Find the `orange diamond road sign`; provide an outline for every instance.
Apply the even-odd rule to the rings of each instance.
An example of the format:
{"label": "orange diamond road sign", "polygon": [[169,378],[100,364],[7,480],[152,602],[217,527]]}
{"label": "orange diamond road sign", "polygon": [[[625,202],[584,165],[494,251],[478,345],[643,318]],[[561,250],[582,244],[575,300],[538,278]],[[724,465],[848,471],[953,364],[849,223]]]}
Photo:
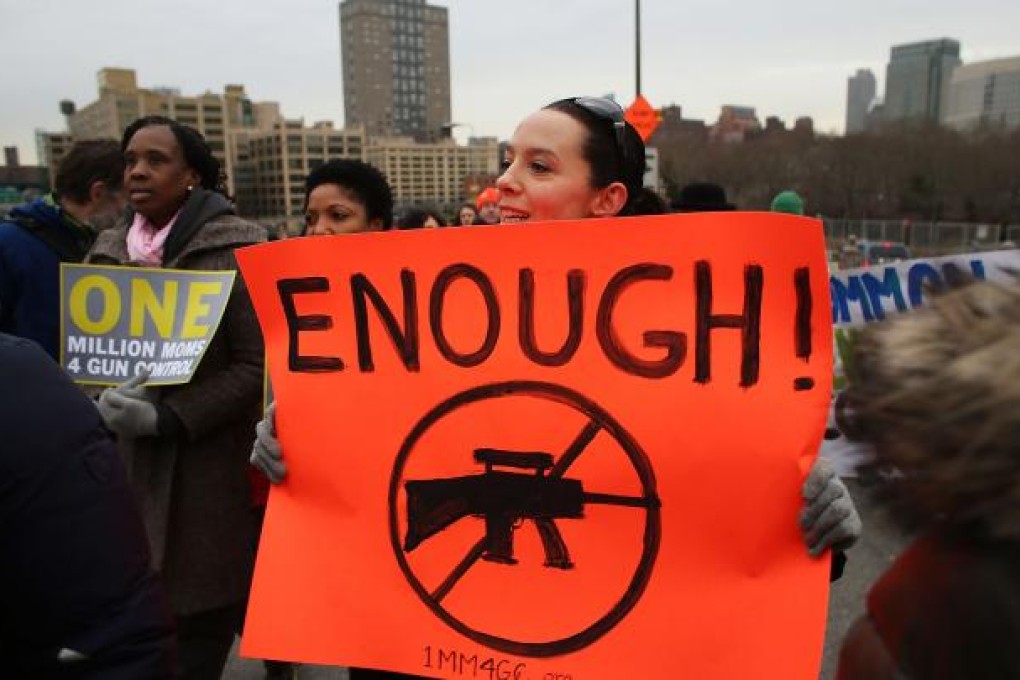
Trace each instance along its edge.
{"label": "orange diamond road sign", "polygon": [[639,134],[644,142],[647,142],[651,135],[659,125],[661,121],[661,116],[658,110],[654,109],[644,97],[643,95],[638,95],[636,99],[625,112],[625,120],[631,124]]}

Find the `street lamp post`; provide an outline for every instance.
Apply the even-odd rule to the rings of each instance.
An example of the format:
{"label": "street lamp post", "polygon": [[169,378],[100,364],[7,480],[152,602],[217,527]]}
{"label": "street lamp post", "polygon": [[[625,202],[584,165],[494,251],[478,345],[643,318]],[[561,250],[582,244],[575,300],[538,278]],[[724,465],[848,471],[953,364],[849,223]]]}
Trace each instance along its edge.
{"label": "street lamp post", "polygon": [[636,37],[635,41],[636,59],[636,90],[635,99],[641,95],[641,21],[640,11],[641,5],[640,0],[635,0],[635,31]]}

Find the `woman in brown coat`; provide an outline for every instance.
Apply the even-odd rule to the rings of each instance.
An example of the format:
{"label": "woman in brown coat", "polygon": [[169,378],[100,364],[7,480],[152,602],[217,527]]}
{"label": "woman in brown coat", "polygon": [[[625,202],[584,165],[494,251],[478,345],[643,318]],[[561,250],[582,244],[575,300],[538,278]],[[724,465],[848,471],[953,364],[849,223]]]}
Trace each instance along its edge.
{"label": "woman in brown coat", "polygon": [[[238,626],[250,581],[254,540],[247,470],[251,431],[258,419],[263,383],[263,347],[260,330],[241,276],[237,277],[221,324],[189,384],[154,388],[123,386],[106,390],[97,404],[109,428],[117,433],[144,516],[156,569],[161,572],[174,612],[179,630],[181,671],[184,678],[219,678]],[[237,270],[234,249],[265,240],[264,230],[237,217],[221,188],[219,166],[199,132],[165,117],[147,117],[134,122],[124,132],[125,184],[133,214],[128,222],[100,235],[87,260],[96,264],[133,265],[189,270]]]}

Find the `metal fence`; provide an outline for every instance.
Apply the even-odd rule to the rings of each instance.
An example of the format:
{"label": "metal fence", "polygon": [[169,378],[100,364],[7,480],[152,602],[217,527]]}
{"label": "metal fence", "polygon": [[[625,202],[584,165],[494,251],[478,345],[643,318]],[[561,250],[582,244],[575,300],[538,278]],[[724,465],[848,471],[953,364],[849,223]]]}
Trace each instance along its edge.
{"label": "metal fence", "polygon": [[978,250],[990,250],[1002,247],[1015,247],[1020,241],[1020,225],[999,225],[974,223],[922,222],[899,220],[860,220],[823,218],[826,238],[830,248],[838,248],[852,235],[858,240],[899,242],[907,244],[914,255],[920,256],[948,254]]}

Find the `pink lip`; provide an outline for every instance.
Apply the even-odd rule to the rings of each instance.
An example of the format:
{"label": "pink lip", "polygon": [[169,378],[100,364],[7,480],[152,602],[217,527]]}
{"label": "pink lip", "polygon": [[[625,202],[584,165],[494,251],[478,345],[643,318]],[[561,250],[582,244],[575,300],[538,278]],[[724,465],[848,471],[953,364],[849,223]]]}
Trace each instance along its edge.
{"label": "pink lip", "polygon": [[508,207],[501,206],[499,209],[500,218],[526,218],[530,215],[527,212]]}

